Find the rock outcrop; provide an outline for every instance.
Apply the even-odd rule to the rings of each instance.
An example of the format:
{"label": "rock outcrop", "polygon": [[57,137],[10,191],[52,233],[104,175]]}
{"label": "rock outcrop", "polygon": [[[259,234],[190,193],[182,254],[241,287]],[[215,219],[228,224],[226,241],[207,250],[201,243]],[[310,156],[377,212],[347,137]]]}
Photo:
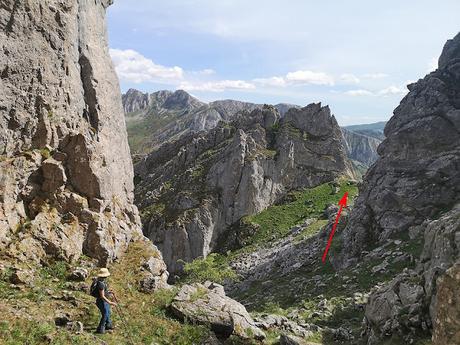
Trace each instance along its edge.
{"label": "rock outcrop", "polygon": [[83,253],[98,260],[102,264],[115,258],[123,252],[132,238],[141,235],[139,214],[133,203],[133,170],[128,146],[119,85],[108,52],[105,18],[105,12],[112,0],[19,1],[7,0],[0,4],[0,67],[0,251],[19,258],[38,261],[45,256],[74,261]]}
{"label": "rock outcrop", "polygon": [[243,305],[232,299],[226,296],[223,286],[210,282],[203,284],[184,285],[174,299],[170,307],[172,312],[178,317],[183,320],[188,320],[192,322],[209,326],[216,334],[220,338],[227,338],[234,334],[243,339],[265,339],[265,334],[257,326]]}
{"label": "rock outcrop", "polygon": [[211,131],[185,136],[175,142],[166,144],[136,165],[136,202],[140,206],[144,222],[144,232],[161,250],[170,271],[175,271],[181,266],[176,263],[179,259],[187,261],[206,255],[214,249],[223,235],[244,216],[259,212],[272,204],[290,190],[314,186],[331,181],[341,176],[352,176],[353,172],[345,154],[340,130],[328,107],[323,107],[319,104],[313,104],[301,109],[291,109],[281,120],[275,108],[269,106],[251,113],[240,113],[231,123],[222,123]]}
{"label": "rock outcrop", "polygon": [[439,68],[414,84],[408,86],[410,92],[396,109],[385,129],[386,138],[378,149],[380,157],[367,173],[363,186],[343,235],[344,255],[333,262],[338,267],[351,266],[369,250],[393,237],[411,243],[422,237],[424,246],[415,268],[402,273],[370,297],[370,303],[366,309],[366,318],[368,326],[369,344],[375,343],[379,337],[406,331],[405,335],[429,330],[436,311],[437,279],[460,258],[459,228],[460,169],[460,34],[448,41],[439,60]]}

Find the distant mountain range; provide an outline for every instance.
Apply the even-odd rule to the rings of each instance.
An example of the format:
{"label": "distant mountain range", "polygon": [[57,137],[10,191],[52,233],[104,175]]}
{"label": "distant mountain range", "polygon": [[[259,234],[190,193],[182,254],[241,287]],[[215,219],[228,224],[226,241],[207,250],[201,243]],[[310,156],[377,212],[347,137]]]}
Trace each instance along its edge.
{"label": "distant mountain range", "polygon": [[[220,100],[208,103],[203,102],[182,90],[172,91],[163,90],[152,93],[144,93],[135,89],[131,89],[122,96],[128,131],[129,142],[132,154],[135,161],[146,154],[155,150],[165,143],[177,140],[185,134],[209,130],[216,127],[220,121],[230,122],[238,112],[250,112],[256,109],[263,109],[264,105],[234,100]],[[342,128],[344,145],[349,157],[355,164],[359,171],[364,172],[377,158],[377,147],[384,138],[383,130],[386,122],[379,122],[371,124],[348,126]],[[274,105],[282,117],[292,108],[301,109],[299,105],[284,103]]]}

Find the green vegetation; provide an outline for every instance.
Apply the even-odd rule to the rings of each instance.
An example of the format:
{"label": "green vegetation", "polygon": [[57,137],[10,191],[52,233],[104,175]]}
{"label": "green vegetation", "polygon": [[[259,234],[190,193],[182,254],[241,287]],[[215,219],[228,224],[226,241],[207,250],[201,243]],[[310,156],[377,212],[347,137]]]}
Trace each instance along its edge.
{"label": "green vegetation", "polygon": [[[357,195],[358,191],[356,184],[342,180],[338,186],[339,189],[337,193],[333,193],[335,187],[330,183],[323,184],[314,188],[293,192],[289,194],[287,198],[289,201],[280,205],[274,205],[255,215],[245,217],[242,222],[247,226],[255,226],[257,230],[253,237],[249,239],[248,244],[262,244],[272,240],[281,238],[287,235],[289,229],[303,221],[307,218],[321,218],[327,205],[332,204],[336,204],[346,191],[351,199]],[[312,227],[310,233],[319,229],[324,222],[321,222]]]}
{"label": "green vegetation", "polygon": [[163,203],[155,203],[153,204],[140,210],[140,214],[142,221],[149,220],[153,215],[157,214],[161,214],[165,211],[166,207],[167,206]]}
{"label": "green vegetation", "polygon": [[228,261],[226,257],[217,253],[213,253],[204,258],[199,258],[189,263],[184,263],[184,270],[185,274],[181,281],[188,283],[203,283],[206,281],[210,281],[218,283],[222,283],[226,280],[235,280],[238,278],[236,274],[228,265]]}
{"label": "green vegetation", "polygon": [[[93,334],[99,320],[99,313],[94,303],[94,299],[85,291],[68,288],[73,284],[65,280],[68,270],[67,264],[59,261],[49,264],[44,268],[39,268],[32,285],[25,285],[18,289],[11,287],[9,281],[11,270],[0,271],[0,296],[2,308],[2,319],[0,323],[0,343],[7,345],[34,345],[43,344],[64,345],[70,344],[81,345],[99,344],[103,340],[107,345],[130,344],[158,344],[163,345],[176,344],[181,345],[200,344],[210,333],[207,327],[181,323],[169,315],[168,308],[178,289],[161,290],[152,294],[139,293],[137,282],[143,274],[140,268],[142,261],[157,254],[142,242],[135,242],[130,245],[126,256],[110,268],[112,275],[109,282],[111,288],[117,292],[121,300],[121,305],[127,324],[123,323],[117,310],[113,309],[113,319],[117,328],[115,332],[101,336]],[[57,313],[68,313],[72,320],[81,321],[86,329],[80,334],[54,325],[54,318]],[[17,312],[22,309],[28,312]]]}
{"label": "green vegetation", "polygon": [[311,224],[294,238],[294,241],[299,242],[309,238],[313,236],[319,232],[323,227],[327,225],[328,221],[329,220],[323,219],[319,219],[321,220],[317,220]]}
{"label": "green vegetation", "polygon": [[40,153],[43,158],[43,159],[47,159],[51,157],[51,152],[48,148],[44,148],[39,150]]}

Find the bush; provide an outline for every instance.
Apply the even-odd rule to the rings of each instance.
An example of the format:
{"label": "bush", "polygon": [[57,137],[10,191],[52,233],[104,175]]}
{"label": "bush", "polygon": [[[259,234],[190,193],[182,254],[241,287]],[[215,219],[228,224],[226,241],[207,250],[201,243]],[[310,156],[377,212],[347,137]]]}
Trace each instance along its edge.
{"label": "bush", "polygon": [[237,275],[233,269],[229,267],[227,259],[223,256],[216,253],[212,253],[205,258],[199,258],[189,263],[185,263],[184,268],[185,275],[183,278],[186,283],[203,283],[206,281],[211,281],[220,284],[227,280],[237,280]]}

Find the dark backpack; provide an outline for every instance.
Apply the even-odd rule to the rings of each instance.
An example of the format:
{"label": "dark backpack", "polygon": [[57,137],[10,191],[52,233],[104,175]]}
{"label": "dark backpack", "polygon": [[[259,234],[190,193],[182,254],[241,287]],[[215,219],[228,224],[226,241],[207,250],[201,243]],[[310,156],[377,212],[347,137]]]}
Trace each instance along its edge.
{"label": "dark backpack", "polygon": [[98,280],[96,279],[94,279],[90,287],[90,289],[89,294],[94,297],[97,298],[101,297],[100,296],[99,290],[97,286]]}

